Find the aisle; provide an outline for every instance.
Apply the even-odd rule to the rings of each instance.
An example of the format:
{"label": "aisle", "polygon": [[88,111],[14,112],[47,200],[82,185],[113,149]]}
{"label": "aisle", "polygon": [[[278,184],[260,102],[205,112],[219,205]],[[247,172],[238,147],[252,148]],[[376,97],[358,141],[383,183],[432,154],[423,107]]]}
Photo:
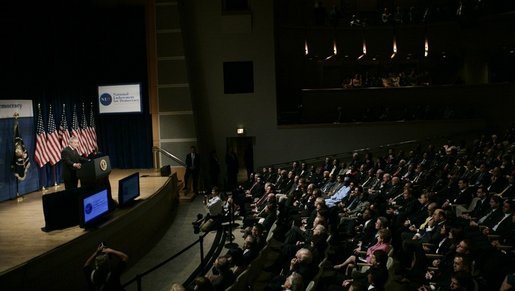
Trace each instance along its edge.
{"label": "aisle", "polygon": [[[197,198],[190,202],[183,202],[178,206],[176,215],[172,224],[159,243],[143,258],[137,263],[125,272],[122,278],[122,283],[127,282],[137,275],[151,268],[180,251],[187,246],[198,239],[198,235],[193,232],[192,222],[196,219],[196,214],[201,213],[205,215],[206,211],[201,198]],[[175,282],[183,283],[200,263],[200,247],[196,245],[183,254],[154,272],[144,277],[142,282],[143,290],[170,290],[171,285]],[[210,232],[204,239],[204,249],[206,253],[211,248],[216,232]],[[127,291],[137,290],[135,283],[127,287]]]}

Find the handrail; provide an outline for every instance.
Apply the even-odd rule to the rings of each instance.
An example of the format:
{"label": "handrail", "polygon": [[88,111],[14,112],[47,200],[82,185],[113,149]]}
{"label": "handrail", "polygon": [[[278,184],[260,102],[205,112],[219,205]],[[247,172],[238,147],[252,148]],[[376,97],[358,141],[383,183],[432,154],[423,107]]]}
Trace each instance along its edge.
{"label": "handrail", "polygon": [[156,146],[155,145],[152,149],[152,150],[154,153],[159,152],[163,154],[169,158],[173,160],[180,165],[186,167],[186,163],[171,153],[166,150]]}
{"label": "handrail", "polygon": [[[192,243],[177,253],[173,255],[167,259],[158,264],[144,272],[140,274],[138,274],[133,278],[127,282],[123,284],[124,288],[133,283],[137,281],[138,289],[139,290],[141,290],[141,282],[142,278],[152,272],[161,267],[167,263],[171,261],[185,252],[195,245],[200,242],[201,246],[201,250],[203,249],[203,245],[202,247],[204,237],[209,233],[207,232],[202,235],[196,240]],[[201,267],[203,267],[202,265],[204,264],[203,251],[201,251]]]}

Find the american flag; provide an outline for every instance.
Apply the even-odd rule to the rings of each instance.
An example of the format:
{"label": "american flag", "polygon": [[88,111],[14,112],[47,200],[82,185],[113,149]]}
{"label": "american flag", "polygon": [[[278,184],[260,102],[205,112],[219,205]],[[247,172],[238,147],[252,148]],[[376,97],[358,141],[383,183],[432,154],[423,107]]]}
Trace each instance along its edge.
{"label": "american flag", "polygon": [[61,149],[59,140],[59,136],[56,129],[55,119],[53,113],[51,104],[50,106],[48,119],[48,123],[47,144],[49,161],[51,165],[54,165],[60,161],[61,157]]}
{"label": "american flag", "polygon": [[92,141],[93,149],[94,150],[98,149],[97,139],[96,132],[95,124],[94,120],[93,107],[93,103],[91,103],[90,110],[90,115],[88,131],[90,136],[90,140]]}
{"label": "american flag", "polygon": [[79,127],[79,124],[76,110],[76,106],[74,105],[73,111],[72,124],[71,136],[73,136],[77,137],[79,141],[79,145],[77,149],[76,149],[80,155],[84,154],[85,152],[81,135],[81,131]]}
{"label": "american flag", "polygon": [[84,103],[82,105],[82,117],[80,129],[81,136],[81,140],[83,144],[83,149],[84,149],[86,154],[87,154],[91,153],[94,149],[93,143],[90,137],[87,122]]}
{"label": "american flag", "polygon": [[59,130],[59,136],[61,148],[61,150],[65,148],[69,143],[70,135],[66,117],[65,108],[65,104],[63,104],[63,108],[61,120]]}
{"label": "american flag", "polygon": [[35,160],[39,166],[39,167],[43,167],[49,161],[47,143],[47,136],[44,127],[43,121],[40,104],[38,104],[38,113],[37,126],[36,139],[35,156]]}

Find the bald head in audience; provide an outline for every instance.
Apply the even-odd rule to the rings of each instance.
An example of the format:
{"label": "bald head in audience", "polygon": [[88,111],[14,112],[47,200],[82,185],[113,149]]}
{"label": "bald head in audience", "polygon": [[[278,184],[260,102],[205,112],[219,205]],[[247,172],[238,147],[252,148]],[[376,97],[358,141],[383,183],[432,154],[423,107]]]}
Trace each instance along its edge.
{"label": "bald head in audience", "polygon": [[297,291],[301,291],[305,289],[304,288],[303,279],[301,275],[295,272],[294,272],[289,276],[288,276],[283,284],[283,290]]}

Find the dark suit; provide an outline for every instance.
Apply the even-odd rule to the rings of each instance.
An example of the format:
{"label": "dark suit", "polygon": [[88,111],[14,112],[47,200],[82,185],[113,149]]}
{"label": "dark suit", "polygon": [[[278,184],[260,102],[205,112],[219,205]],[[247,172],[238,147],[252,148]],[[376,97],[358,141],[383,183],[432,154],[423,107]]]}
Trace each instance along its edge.
{"label": "dark suit", "polygon": [[514,199],[515,197],[515,187],[511,184],[510,183],[501,193],[503,198]]}
{"label": "dark suit", "polygon": [[468,207],[473,199],[474,193],[475,192],[473,188],[469,187],[467,187],[467,188],[455,194],[453,198],[452,203],[457,204],[463,205],[466,207]]}
{"label": "dark suit", "polygon": [[365,221],[363,225],[364,225],[362,230],[361,233],[356,236],[356,241],[362,241],[363,245],[367,245],[375,239],[375,234],[376,236],[377,231],[375,228],[375,224],[376,218],[372,218],[369,222]]}
{"label": "dark suit", "polygon": [[186,158],[186,170],[184,178],[184,188],[188,190],[188,184],[190,176],[192,177],[193,183],[193,192],[198,193],[198,181],[200,166],[200,161],[198,153],[195,153],[193,158],[192,153],[189,153]]}
{"label": "dark suit", "polygon": [[65,189],[72,189],[77,188],[78,184],[77,169],[73,167],[73,163],[79,163],[86,162],[89,160],[80,156],[76,149],[72,149],[69,145],[62,150],[61,154],[61,158],[63,166],[63,171],[62,175],[64,180]]}
{"label": "dark suit", "polygon": [[491,199],[486,198],[482,200],[480,200],[478,201],[474,209],[470,214],[471,217],[480,218],[487,214],[491,209],[489,204],[489,200]]}
{"label": "dark suit", "polygon": [[493,180],[489,187],[487,189],[489,192],[500,193],[505,189],[508,184],[508,182],[504,177],[500,177],[494,180]]}
{"label": "dark suit", "polygon": [[248,249],[244,249],[242,257],[243,259],[243,263],[248,266],[258,255],[259,253],[259,249],[256,247],[252,247]]}
{"label": "dark suit", "polygon": [[385,193],[384,191],[384,196],[386,199],[393,198],[399,194],[403,192],[403,185],[400,183],[391,186]]}
{"label": "dark suit", "polygon": [[486,187],[490,185],[491,181],[491,174],[487,172],[479,172],[479,174],[477,174],[477,177],[473,177],[476,179],[471,180],[476,182],[474,184],[477,186],[482,185]]}
{"label": "dark suit", "polygon": [[482,223],[478,221],[479,224],[487,227],[490,228],[494,227],[504,216],[503,210],[499,209],[494,210],[491,214],[487,214],[488,216]]}
{"label": "dark suit", "polygon": [[442,221],[433,227],[432,231],[426,231],[419,240],[420,243],[430,243],[435,244],[439,243],[442,238],[441,229],[444,225],[444,221]]}
{"label": "dark suit", "polygon": [[[494,230],[493,234],[499,235],[504,239],[508,238],[511,235],[513,227],[512,216],[512,214],[510,214],[506,217],[503,216],[503,217],[497,224],[492,227],[492,230]],[[497,227],[495,230],[493,228]]]}
{"label": "dark suit", "polygon": [[424,223],[428,215],[427,204],[425,205],[421,205],[419,201],[419,203],[415,203],[414,206],[413,210],[408,217],[408,218],[413,226],[414,224],[417,228],[418,227],[423,223]]}
{"label": "dark suit", "polygon": [[254,199],[257,198],[262,198],[265,192],[265,185],[260,182],[255,182],[253,186],[249,189],[250,193]]}

